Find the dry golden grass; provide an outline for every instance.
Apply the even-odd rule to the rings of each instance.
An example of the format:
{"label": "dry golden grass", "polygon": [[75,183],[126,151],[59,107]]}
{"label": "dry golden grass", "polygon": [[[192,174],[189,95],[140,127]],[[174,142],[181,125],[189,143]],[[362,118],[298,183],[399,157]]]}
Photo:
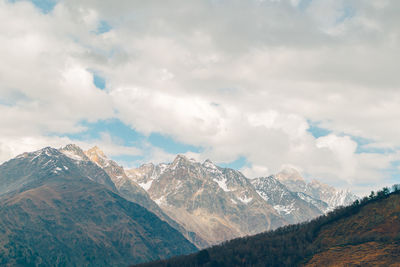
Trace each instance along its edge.
{"label": "dry golden grass", "polygon": [[[316,254],[309,260],[305,266],[400,266],[400,243],[385,241],[383,240],[398,240],[400,229],[400,195],[391,195],[389,198],[382,201],[374,202],[363,208],[356,214],[339,220],[322,228],[315,242],[319,242],[327,249]],[[371,236],[381,238],[383,241],[361,243],[363,238],[367,239]]]}
{"label": "dry golden grass", "polygon": [[305,266],[311,267],[328,266],[392,266],[390,267],[400,266],[400,246],[397,244],[385,244],[374,242],[369,242],[364,244],[343,246],[330,248],[330,249],[321,253],[314,255],[310,261]]}

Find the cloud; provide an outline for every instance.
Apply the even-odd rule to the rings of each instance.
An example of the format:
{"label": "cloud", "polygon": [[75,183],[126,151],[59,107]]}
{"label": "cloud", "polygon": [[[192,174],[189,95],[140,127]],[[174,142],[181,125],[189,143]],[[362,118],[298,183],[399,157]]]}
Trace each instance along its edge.
{"label": "cloud", "polygon": [[[0,116],[1,158],[48,142],[52,144],[74,141],[49,136],[83,132],[85,128],[80,122],[117,118],[145,136],[155,132],[169,136],[179,142],[201,147],[202,151],[193,153],[199,159],[209,158],[216,162],[230,162],[245,156],[248,164],[242,170],[252,176],[272,174],[288,164],[303,170],[304,175],[345,187],[350,185],[361,192],[363,188],[385,184],[389,180],[384,171],[392,161],[399,160],[400,130],[398,126],[400,96],[397,63],[400,59],[398,1],[335,1],[331,0],[311,1],[170,1],[156,4],[150,1],[59,1],[49,13],[44,14],[28,1],[11,2],[2,0],[0,4],[0,59]],[[110,154],[127,153],[151,161],[166,161],[174,157],[171,153],[143,144],[134,148],[119,144],[114,137],[85,141],[99,141]],[[352,137],[371,139],[368,145],[389,148],[383,153],[361,153],[357,150],[360,146]],[[319,122],[319,126],[330,131],[329,135],[316,138],[309,132],[309,121]],[[107,83],[102,91],[93,84],[93,73],[100,73]],[[97,30],[104,24],[108,25],[106,32]]]}

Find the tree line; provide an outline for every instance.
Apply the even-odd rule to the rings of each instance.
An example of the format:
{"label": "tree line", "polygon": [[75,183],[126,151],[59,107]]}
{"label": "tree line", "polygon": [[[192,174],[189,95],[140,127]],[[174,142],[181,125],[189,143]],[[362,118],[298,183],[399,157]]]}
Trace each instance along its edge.
{"label": "tree line", "polygon": [[[365,206],[371,203],[378,202],[389,197],[391,195],[400,194],[400,185],[396,184],[390,188],[386,187],[377,192],[371,191],[370,195],[355,201],[350,206],[341,206],[326,214],[307,222],[291,225],[284,226],[277,229],[252,236],[243,237],[224,242],[222,244],[211,247],[190,255],[180,256],[165,260],[138,265],[143,267],[154,266],[265,266],[296,266],[307,261],[315,254],[326,249],[326,244],[316,239],[323,228],[339,220],[356,214]],[[344,244],[359,244],[364,242],[375,241],[384,242],[393,241],[392,238],[378,234],[370,234],[368,235],[350,235],[341,241]],[[398,235],[395,241],[400,241],[400,235]],[[367,220],[370,218],[363,218]]]}

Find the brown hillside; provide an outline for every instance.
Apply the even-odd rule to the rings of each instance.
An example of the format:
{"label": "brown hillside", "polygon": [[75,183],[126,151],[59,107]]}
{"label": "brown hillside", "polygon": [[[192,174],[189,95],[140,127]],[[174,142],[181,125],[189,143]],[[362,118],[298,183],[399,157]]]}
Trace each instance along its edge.
{"label": "brown hillside", "polygon": [[[316,243],[325,248],[322,252],[315,254],[305,266],[400,266],[400,243],[388,241],[400,238],[400,222],[399,218],[400,212],[400,195],[390,195],[387,199],[381,201],[373,202],[363,208],[357,213],[349,217],[343,218],[322,228],[314,243]],[[364,242],[368,240],[377,240],[381,242]]]}
{"label": "brown hillside", "polygon": [[144,266],[400,266],[400,186],[394,185],[392,193],[386,188],[347,207],[341,207],[330,213],[322,216],[307,223],[287,226],[271,231],[249,237],[235,239],[188,256],[183,256],[161,261],[140,265]]}
{"label": "brown hillside", "polygon": [[346,243],[359,239],[368,238],[373,236],[382,238],[385,237],[391,238],[400,237],[400,194],[394,194],[383,200],[370,203],[367,205],[361,208],[359,212],[351,216],[342,218],[322,228],[315,242],[319,242],[324,246],[329,246]]}
{"label": "brown hillside", "polygon": [[330,266],[369,266],[388,266],[394,267],[400,266],[399,260],[400,250],[399,244],[389,244],[374,242],[368,242],[363,244],[357,245],[337,246],[315,255],[313,257],[305,266],[309,267]]}

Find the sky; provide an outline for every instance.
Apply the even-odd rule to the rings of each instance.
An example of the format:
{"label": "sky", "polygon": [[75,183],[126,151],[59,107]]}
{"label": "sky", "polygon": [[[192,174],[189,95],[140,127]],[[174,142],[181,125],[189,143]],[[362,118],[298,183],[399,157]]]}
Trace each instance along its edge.
{"label": "sky", "polygon": [[86,149],[97,144],[111,158],[128,169],[147,162],[171,162],[178,153],[201,161],[208,159],[222,166],[238,169],[250,178],[270,175],[288,167],[296,168],[308,179],[314,179],[361,194],[400,182],[400,77],[398,69],[400,56],[400,0],[195,0],[191,1],[79,0],[0,0],[0,163],[26,151],[32,151],[47,146],[59,147],[73,142]]}

